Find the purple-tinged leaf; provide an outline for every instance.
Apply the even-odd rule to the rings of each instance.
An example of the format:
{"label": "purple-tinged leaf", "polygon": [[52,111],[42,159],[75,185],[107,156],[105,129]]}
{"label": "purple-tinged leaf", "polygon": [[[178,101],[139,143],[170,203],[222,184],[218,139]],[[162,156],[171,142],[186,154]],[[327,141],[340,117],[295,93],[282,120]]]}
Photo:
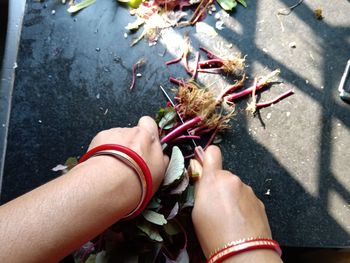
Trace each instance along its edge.
{"label": "purple-tinged leaf", "polygon": [[176,195],[177,194],[182,194],[187,188],[189,184],[189,177],[187,173],[188,172],[185,172],[183,177],[181,181],[175,188],[170,191],[170,194]]}
{"label": "purple-tinged leaf", "polygon": [[175,204],[167,218],[167,220],[170,220],[174,218],[178,214],[179,210],[179,204],[177,201],[176,204]]}
{"label": "purple-tinged leaf", "polygon": [[189,263],[189,257],[186,249],[182,249],[181,251],[180,249],[180,252],[178,256],[175,260],[173,260],[169,258],[163,253],[163,254],[165,258],[165,262],[168,263]]}

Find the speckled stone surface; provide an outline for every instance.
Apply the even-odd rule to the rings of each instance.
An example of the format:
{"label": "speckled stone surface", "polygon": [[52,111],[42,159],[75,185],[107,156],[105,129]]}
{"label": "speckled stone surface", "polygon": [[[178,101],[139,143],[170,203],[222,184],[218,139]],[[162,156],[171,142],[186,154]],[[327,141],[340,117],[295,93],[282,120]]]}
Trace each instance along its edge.
{"label": "speckled stone surface", "polygon": [[[305,1],[288,16],[276,16],[277,10],[292,5],[295,1],[265,1],[248,1],[248,8],[239,7],[228,17],[223,16],[224,27],[215,38],[196,32],[194,28],[166,30],[156,46],[149,47],[145,40],[133,47],[129,46],[134,36],[130,35],[124,38],[126,24],[134,20],[125,8],[119,6],[113,1],[101,1],[73,16],[69,15],[59,1],[28,2],[26,10],[17,63],[16,78],[13,93],[11,116],[1,198],[5,202],[60,175],[50,169],[63,162],[70,156],[79,156],[85,151],[89,142],[98,131],[117,126],[133,126],[142,115],[154,116],[158,109],[166,103],[158,87],[162,85],[169,89],[168,76],[187,77],[181,65],[164,66],[164,62],[173,58],[180,53],[182,35],[185,30],[190,30],[192,45],[196,51],[201,44],[220,54],[240,53],[247,56],[248,72],[250,76],[264,75],[277,68],[281,69],[280,82],[261,94],[261,101],[270,99],[290,88],[294,89],[296,94],[271,107],[262,109],[259,117],[252,118],[245,111],[247,100],[241,100],[236,107],[237,114],[232,122],[232,130],[224,135],[221,147],[223,151],[225,167],[240,176],[244,182],[252,186],[265,205],[274,236],[282,245],[304,247],[345,247],[350,245],[350,106],[339,100],[337,88],[346,63],[350,56],[350,3],[345,0],[333,4],[322,1]],[[133,91],[129,91],[132,65],[142,56],[147,62]],[[228,78],[200,74],[199,81],[204,84],[211,85],[218,90],[233,82]],[[313,13],[315,8],[322,8],[324,19],[320,21],[315,18]],[[215,16],[208,16],[206,22],[215,24]]]}

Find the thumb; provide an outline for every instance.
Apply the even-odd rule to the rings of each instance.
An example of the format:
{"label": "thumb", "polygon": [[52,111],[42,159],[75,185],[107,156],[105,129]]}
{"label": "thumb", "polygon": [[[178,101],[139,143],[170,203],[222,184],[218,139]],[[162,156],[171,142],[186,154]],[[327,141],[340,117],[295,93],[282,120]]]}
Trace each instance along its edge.
{"label": "thumb", "polygon": [[[205,177],[206,178],[209,178],[215,175],[217,171],[222,169],[222,156],[220,148],[216,146],[209,146],[206,150],[204,156],[202,173],[198,180],[195,182],[194,186],[195,194],[195,198],[196,198],[198,190],[201,187],[199,186],[204,184],[200,183],[206,181]],[[205,182],[204,185],[208,185]]]}
{"label": "thumb", "polygon": [[216,146],[209,146],[205,152],[203,163],[203,176],[207,176],[213,174],[218,170],[222,170],[222,156],[220,148]]}

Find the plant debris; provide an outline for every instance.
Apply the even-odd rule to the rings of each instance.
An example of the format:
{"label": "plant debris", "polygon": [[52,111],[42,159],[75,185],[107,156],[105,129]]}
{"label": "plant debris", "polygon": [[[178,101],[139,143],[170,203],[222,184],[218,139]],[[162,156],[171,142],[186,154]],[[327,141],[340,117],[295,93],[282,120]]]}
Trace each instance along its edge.
{"label": "plant debris", "polygon": [[83,0],[83,1],[76,4],[75,1],[70,1],[70,6],[67,10],[67,12],[71,13],[75,13],[93,4],[97,0]]}
{"label": "plant debris", "polygon": [[314,10],[314,14],[317,20],[322,20],[324,18],[322,13],[322,9],[318,8]]}
{"label": "plant debris", "polygon": [[140,59],[133,65],[132,70],[132,80],[129,90],[133,90],[135,86],[136,78],[136,77],[140,77],[143,76],[138,74],[141,74],[136,72],[140,67],[146,63],[145,59],[143,58]]}
{"label": "plant debris", "polygon": [[283,8],[278,10],[277,13],[277,15],[286,15],[284,16],[291,14],[293,10],[303,3],[304,0],[299,0],[297,3],[287,8]]}

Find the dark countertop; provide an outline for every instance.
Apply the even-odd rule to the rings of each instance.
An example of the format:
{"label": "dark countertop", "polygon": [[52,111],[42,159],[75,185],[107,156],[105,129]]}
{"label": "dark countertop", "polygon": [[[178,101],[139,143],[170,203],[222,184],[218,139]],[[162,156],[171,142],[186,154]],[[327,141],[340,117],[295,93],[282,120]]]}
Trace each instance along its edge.
{"label": "dark countertop", "polygon": [[[224,18],[225,27],[215,39],[195,32],[195,28],[189,28],[193,47],[198,50],[199,45],[203,45],[218,53],[226,54],[236,52],[247,54],[248,72],[251,76],[265,75],[278,67],[281,71],[280,78],[283,82],[262,93],[262,99],[267,100],[290,88],[296,90],[294,95],[275,105],[260,111],[260,118],[253,118],[244,112],[247,100],[240,101],[237,105],[232,131],[226,134],[221,145],[224,155],[225,167],[233,171],[252,187],[265,204],[274,236],[283,245],[303,247],[345,247],[350,245],[350,160],[350,107],[339,99],[337,89],[343,71],[350,54],[350,4],[347,0],[338,1],[337,5],[320,1],[305,1],[288,16],[276,16],[276,10],[291,5],[296,1],[279,0],[258,1],[248,1],[248,9],[239,6],[229,17]],[[17,63],[16,76],[13,93],[10,123],[1,197],[1,201],[5,202],[59,175],[50,170],[70,157],[82,155],[93,136],[100,130],[116,126],[133,126],[142,115],[153,115],[166,103],[158,86],[172,87],[167,80],[169,76],[186,77],[184,70],[178,65],[166,67],[163,63],[179,54],[181,44],[178,40],[186,29],[167,30],[156,46],[149,47],[145,40],[133,47],[129,47],[132,37],[124,38],[124,26],[135,19],[114,1],[101,1],[73,16],[69,15],[59,1],[46,1],[45,3],[29,2],[25,13]],[[132,65],[142,56],[147,62],[133,92],[129,91]],[[217,76],[205,76],[201,74],[199,81],[208,85],[213,83],[219,90],[230,81]],[[321,7],[325,18],[320,21],[315,19],[313,9]],[[205,22],[213,23],[214,18],[209,16]],[[296,48],[288,47],[291,42],[295,42]]]}

